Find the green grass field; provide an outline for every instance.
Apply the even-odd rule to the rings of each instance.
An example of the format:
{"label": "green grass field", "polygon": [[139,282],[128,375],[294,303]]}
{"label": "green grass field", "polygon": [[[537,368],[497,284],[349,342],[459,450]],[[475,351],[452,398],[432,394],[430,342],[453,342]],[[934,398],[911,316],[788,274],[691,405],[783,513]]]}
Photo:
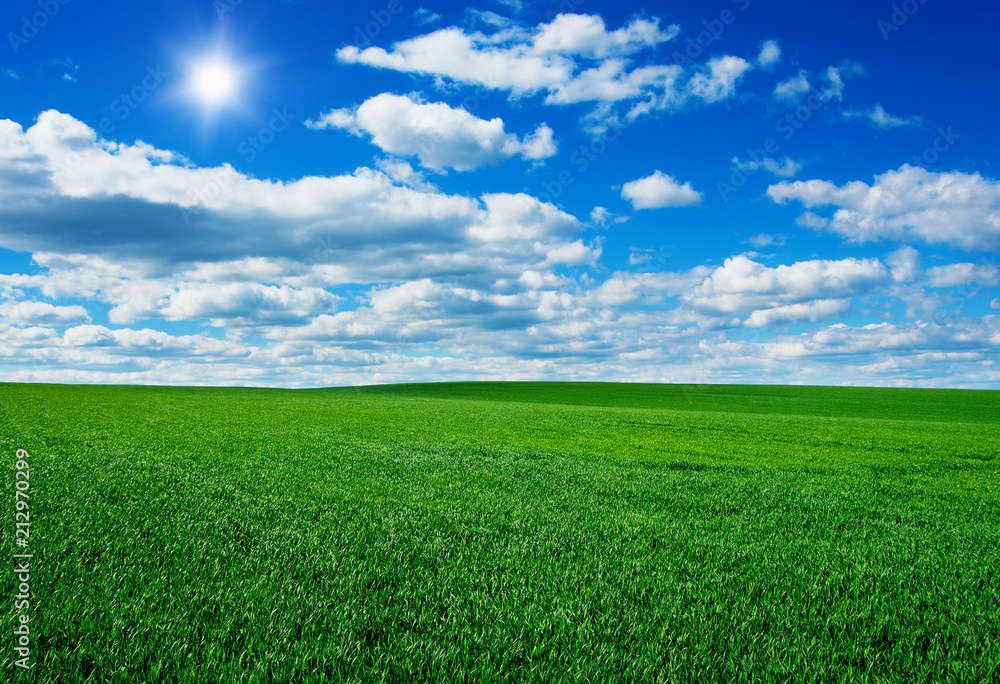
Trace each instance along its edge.
{"label": "green grass field", "polygon": [[[15,450],[30,452],[32,671],[13,667],[15,613],[9,600],[0,620],[0,652],[7,681],[70,682],[999,682],[1000,668],[1000,392],[970,391],[533,383],[476,383],[305,390],[0,385],[4,548],[14,557]],[[0,581],[6,598],[16,593],[14,575],[6,571]]]}

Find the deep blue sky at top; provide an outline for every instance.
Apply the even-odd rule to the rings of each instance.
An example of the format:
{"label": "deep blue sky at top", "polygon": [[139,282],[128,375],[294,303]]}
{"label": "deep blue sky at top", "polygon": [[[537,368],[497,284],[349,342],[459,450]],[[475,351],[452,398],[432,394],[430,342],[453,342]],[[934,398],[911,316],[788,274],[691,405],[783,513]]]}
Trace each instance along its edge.
{"label": "deep blue sky at top", "polygon": [[[705,192],[705,207],[639,215],[606,239],[608,267],[621,267],[630,245],[683,255],[680,267],[722,256],[703,237],[723,233],[745,237],[760,232],[788,232],[797,209],[770,206],[759,212],[759,197],[773,179],[760,172],[725,203],[714,187],[729,174],[729,161],[775,136],[775,123],[784,112],[766,97],[776,81],[803,68],[815,73],[850,60],[866,70],[848,81],[846,102],[879,103],[892,115],[924,117],[925,126],[887,131],[844,121],[824,110],[781,146],[780,153],[804,161],[804,175],[842,183],[895,169],[934,142],[936,127],[950,127],[963,137],[934,167],[989,172],[1000,151],[995,123],[1000,55],[995,39],[1000,23],[992,3],[928,1],[886,40],[877,22],[892,18],[892,2],[805,3],[772,1],[658,2],[642,5],[586,0],[574,6],[577,13],[600,13],[611,30],[639,13],[681,26],[681,35],[658,50],[672,55],[729,8],[737,17],[701,55],[732,54],[752,59],[764,39],[778,39],[784,53],[775,73],[756,71],[746,75],[737,114],[734,103],[641,119],[616,141],[554,201],[584,219],[596,203],[624,213],[628,207],[612,188],[657,167]],[[28,126],[39,112],[55,107],[95,127],[106,117],[114,120],[113,141],[140,141],[180,152],[200,166],[227,162],[256,177],[282,179],[342,173],[367,164],[378,151],[365,140],[336,131],[316,132],[294,124],[250,163],[236,148],[268,122],[275,107],[293,114],[299,122],[332,108],[349,107],[381,92],[423,92],[428,100],[459,106],[473,91],[469,87],[435,88],[432,79],[335,63],[336,49],[356,42],[358,27],[372,35],[372,45],[384,46],[446,25],[468,25],[467,4],[432,0],[400,0],[403,11],[375,33],[372,11],[385,17],[386,1],[350,3],[255,1],[146,3],[69,1],[20,51],[0,50],[0,68],[13,71],[0,79],[2,115]],[[561,153],[536,169],[518,162],[438,179],[443,190],[462,193],[525,191],[539,196],[562,169],[570,169],[571,152],[594,142],[577,123],[588,106],[538,107],[541,95],[510,102],[503,92],[492,92],[478,105],[477,117],[503,116],[508,131],[527,133],[542,119],[555,129]],[[241,108],[207,125],[192,102],[180,95],[189,61],[220,44],[238,60],[254,66]],[[142,82],[148,67],[159,67],[170,76],[123,120],[120,96]],[[495,11],[532,27],[561,9],[558,2],[528,2],[521,13],[488,1],[476,8]],[[37,2],[15,1],[0,9],[0,26],[20,28],[20,19],[39,10]],[[865,252],[829,236],[818,238],[832,254]],[[442,16],[433,26],[418,26],[411,14],[422,6]],[[63,78],[69,69],[76,82]]]}

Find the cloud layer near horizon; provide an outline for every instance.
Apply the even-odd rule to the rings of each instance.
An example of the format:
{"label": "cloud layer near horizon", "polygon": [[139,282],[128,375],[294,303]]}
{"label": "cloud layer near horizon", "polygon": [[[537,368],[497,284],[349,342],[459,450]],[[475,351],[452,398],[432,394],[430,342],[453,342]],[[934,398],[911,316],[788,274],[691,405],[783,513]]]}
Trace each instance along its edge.
{"label": "cloud layer near horizon", "polygon": [[[347,174],[282,182],[252,178],[228,166],[198,168],[173,151],[103,140],[79,119],[48,110],[27,130],[14,121],[0,121],[0,238],[5,246],[32,254],[36,272],[0,275],[5,380],[307,385],[443,379],[460,369],[463,377],[723,381],[830,382],[829,359],[851,356],[855,382],[892,385],[902,371],[918,383],[929,365],[947,360],[950,384],[987,384],[1000,378],[989,362],[1000,344],[1000,316],[968,314],[966,307],[989,308],[984,289],[998,284],[996,263],[979,260],[922,266],[919,250],[899,242],[948,243],[960,248],[996,245],[997,182],[976,174],[935,173],[907,166],[843,186],[820,180],[777,183],[768,190],[772,201],[836,208],[831,219],[815,214],[815,227],[852,240],[894,240],[882,258],[818,259],[772,264],[756,253],[732,254],[720,265],[610,272],[602,265],[601,239],[584,222],[550,204],[524,193],[489,193],[473,197],[408,186],[379,170],[363,167]],[[694,190],[662,173],[622,193],[638,208],[690,204]],[[884,321],[884,312],[901,305],[907,318]],[[947,213],[959,223],[934,219]]]}

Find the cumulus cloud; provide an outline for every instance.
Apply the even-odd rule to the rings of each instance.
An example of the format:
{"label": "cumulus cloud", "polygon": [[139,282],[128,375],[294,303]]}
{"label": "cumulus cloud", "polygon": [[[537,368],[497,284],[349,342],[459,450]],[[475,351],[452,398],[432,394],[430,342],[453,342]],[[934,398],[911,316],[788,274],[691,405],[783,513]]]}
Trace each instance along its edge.
{"label": "cumulus cloud", "polygon": [[833,317],[846,314],[851,308],[851,303],[849,299],[825,299],[811,302],[779,306],[772,308],[753,311],[744,323],[746,328],[756,328],[766,326],[806,322],[816,322]]}
{"label": "cumulus cloud", "polygon": [[889,282],[889,274],[882,263],[874,259],[812,260],[772,268],[743,255],[729,258],[694,287],[684,293],[684,301],[697,310],[717,315],[723,314],[737,316],[753,311],[747,325],[752,327],[780,322],[786,323],[801,320],[816,321],[822,313],[824,317],[846,311],[852,297],[867,293]]}
{"label": "cumulus cloud", "polygon": [[[440,83],[451,82],[509,92],[513,98],[542,93],[546,104],[596,103],[590,117],[610,122],[623,113],[614,108],[617,103],[628,103],[623,115],[630,121],[650,112],[679,107],[689,103],[712,104],[732,97],[743,74],[753,66],[741,57],[726,55],[713,57],[706,63],[693,65],[686,69],[676,64],[661,64],[643,56],[680,33],[677,25],[661,26],[659,20],[636,17],[619,29],[609,30],[601,16],[563,13],[530,29],[506,26],[488,34],[450,27],[394,44],[391,49],[344,47],[335,53],[340,62],[432,76]],[[773,60],[775,47],[764,47],[763,58]],[[599,130],[600,126],[591,124],[589,128]]]}
{"label": "cumulus cloud", "polygon": [[799,202],[806,208],[832,206],[836,209],[830,218],[815,215],[814,227],[835,233],[850,241],[861,243],[881,240],[920,241],[950,245],[959,249],[993,251],[1000,249],[1000,182],[980,175],[961,172],[932,172],[919,167],[905,165],[876,177],[871,185],[855,180],[842,186],[823,180],[783,182],[768,187],[768,194],[775,203]]}
{"label": "cumulus cloud", "polygon": [[698,97],[708,103],[714,103],[732,97],[735,92],[737,82],[751,67],[747,61],[739,57],[731,56],[724,56],[708,60],[707,68],[694,74],[688,85],[688,90],[693,96]]}
{"label": "cumulus cloud", "polygon": [[863,120],[879,128],[886,129],[918,126],[923,123],[921,117],[915,115],[906,118],[890,115],[880,103],[870,107],[858,108],[848,108],[843,111],[843,116],[848,119],[858,119]]}
{"label": "cumulus cloud", "polygon": [[991,264],[955,263],[928,269],[927,274],[930,286],[934,288],[948,288],[964,286],[969,286],[977,289],[985,287],[995,286],[998,282],[998,270],[996,266]]}
{"label": "cumulus cloud", "polygon": [[886,262],[890,268],[892,279],[897,282],[904,283],[911,282],[917,279],[920,275],[922,271],[919,252],[914,247],[906,246],[895,251],[886,258]]}
{"label": "cumulus cloud", "polygon": [[43,302],[30,301],[8,302],[0,303],[0,318],[8,324],[38,326],[58,326],[73,325],[91,321],[90,316],[84,307],[78,305],[66,306],[58,306]]}
{"label": "cumulus cloud", "polygon": [[591,59],[601,59],[613,56],[629,55],[672,39],[680,32],[677,26],[670,26],[664,29],[660,28],[658,19],[635,18],[626,26],[613,31],[608,31],[602,18],[598,15],[560,14],[547,24],[541,24],[532,39],[532,47],[538,54],[553,54],[585,57]]}
{"label": "cumulus cloud", "polygon": [[[139,262],[150,273],[208,263],[238,263],[246,259],[263,259],[290,274],[312,273],[328,284],[379,281],[388,277],[460,272],[470,278],[487,280],[556,261],[564,254],[578,264],[586,251],[593,260],[595,252],[570,239],[581,223],[555,208],[527,196],[495,194],[478,199],[397,185],[387,174],[366,168],[334,177],[308,177],[286,182],[253,179],[226,165],[213,168],[195,167],[172,153],[140,143],[129,145],[99,141],[93,130],[68,115],[49,111],[26,131],[13,121],[0,121],[0,175],[18,180],[0,186],[0,237],[6,247],[30,252],[97,255],[121,263]],[[497,228],[499,212],[512,228],[509,233]]]}
{"label": "cumulus cloud", "polygon": [[[884,259],[811,260],[778,265],[751,254],[733,256],[723,264],[667,273],[670,246],[629,252],[634,272],[608,274],[600,264],[602,234],[587,240],[584,224],[555,206],[521,192],[454,196],[429,187],[406,161],[380,159],[379,169],[280,181],[255,179],[227,166],[203,168],[168,150],[102,140],[87,126],[63,113],[46,112],[29,128],[0,120],[0,245],[30,252],[37,270],[0,276],[0,375],[4,380],[302,386],[442,379],[582,379],[672,381],[829,381],[843,377],[826,359],[850,353],[861,367],[850,380],[874,385],[910,379],[929,368],[948,368],[942,384],[999,382],[983,364],[1000,348],[1000,315],[971,320],[952,307],[946,326],[924,322],[919,311],[906,323],[888,327],[825,325],[840,315],[864,316],[872,298],[887,310],[901,291],[949,300],[948,287],[993,287],[998,275],[984,262],[920,266],[916,250],[898,249]],[[691,187],[658,172],[648,178],[669,179],[670,193],[639,185],[635,202],[695,201]],[[807,324],[809,331],[761,340],[761,327]],[[154,329],[151,320],[178,321],[199,334],[172,334]],[[610,225],[620,218],[596,207],[590,222]],[[756,243],[779,244],[780,236],[759,234]]]}
{"label": "cumulus cloud", "polygon": [[681,184],[671,176],[656,169],[652,175],[625,183],[621,190],[621,196],[631,202],[634,210],[654,208],[693,206],[700,204],[702,197],[701,193],[693,189],[690,183]]}
{"label": "cumulus cloud", "polygon": [[341,128],[358,135],[368,135],[373,143],[385,152],[396,155],[417,157],[423,166],[437,170],[448,168],[465,171],[496,163],[515,155],[535,161],[553,156],[557,152],[552,129],[543,123],[531,134],[521,139],[505,131],[503,120],[498,117],[488,120],[481,119],[461,108],[453,108],[444,103],[424,103],[407,96],[384,93],[367,100],[353,110],[341,109],[330,111],[316,120],[307,121],[306,125],[314,129]]}

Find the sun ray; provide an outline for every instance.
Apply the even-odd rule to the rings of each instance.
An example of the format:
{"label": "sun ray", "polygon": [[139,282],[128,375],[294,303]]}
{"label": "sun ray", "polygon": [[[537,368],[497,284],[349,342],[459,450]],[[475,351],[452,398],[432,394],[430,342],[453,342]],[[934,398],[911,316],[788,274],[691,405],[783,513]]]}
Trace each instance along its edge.
{"label": "sun ray", "polygon": [[213,109],[233,101],[236,97],[240,83],[239,73],[226,58],[219,56],[211,56],[200,61],[195,64],[190,77],[190,88],[192,97],[206,107]]}

